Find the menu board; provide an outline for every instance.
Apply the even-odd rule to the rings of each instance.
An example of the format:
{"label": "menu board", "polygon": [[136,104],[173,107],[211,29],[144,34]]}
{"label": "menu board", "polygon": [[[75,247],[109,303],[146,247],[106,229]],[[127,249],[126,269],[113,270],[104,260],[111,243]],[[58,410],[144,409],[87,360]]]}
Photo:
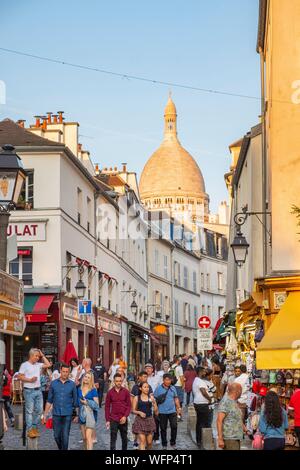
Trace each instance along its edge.
{"label": "menu board", "polygon": [[43,353],[47,358],[53,362],[53,363],[57,361],[58,351],[58,336],[57,323],[44,323],[41,327],[41,349]]}
{"label": "menu board", "polygon": [[23,312],[21,308],[10,306],[12,305],[0,303],[0,332],[2,333],[19,336],[22,336],[25,328],[25,321]]}

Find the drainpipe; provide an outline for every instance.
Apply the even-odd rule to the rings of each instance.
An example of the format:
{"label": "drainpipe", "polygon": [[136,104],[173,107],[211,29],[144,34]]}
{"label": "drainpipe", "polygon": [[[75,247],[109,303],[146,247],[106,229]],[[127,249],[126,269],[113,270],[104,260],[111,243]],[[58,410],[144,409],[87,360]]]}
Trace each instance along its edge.
{"label": "drainpipe", "polygon": [[[94,264],[97,268],[97,202],[99,194],[99,192],[95,190],[94,195]],[[95,305],[94,309],[95,321],[95,337],[94,342],[95,346],[95,350],[94,354],[96,359],[100,354],[99,343],[98,320],[98,309],[96,305]],[[98,295],[99,284],[98,281],[98,274],[97,272],[96,279],[96,287],[95,291],[96,295],[96,303],[99,296]],[[104,357],[103,358],[102,356],[102,361],[104,361]],[[103,356],[104,356],[104,348],[103,350]]]}
{"label": "drainpipe", "polygon": [[268,270],[268,244],[267,232],[266,228],[268,223],[267,216],[265,212],[270,209],[267,206],[268,193],[267,182],[267,157],[266,134],[266,106],[265,97],[265,70],[264,51],[260,46],[259,50],[260,60],[261,84],[261,113],[262,135],[262,202],[263,222],[264,225],[263,230],[263,277],[267,276]]}
{"label": "drainpipe", "polygon": [[171,296],[172,314],[171,318],[172,324],[170,340],[170,349],[169,354],[172,358],[175,353],[175,309],[174,288],[174,257],[173,259],[174,246],[171,246]]}

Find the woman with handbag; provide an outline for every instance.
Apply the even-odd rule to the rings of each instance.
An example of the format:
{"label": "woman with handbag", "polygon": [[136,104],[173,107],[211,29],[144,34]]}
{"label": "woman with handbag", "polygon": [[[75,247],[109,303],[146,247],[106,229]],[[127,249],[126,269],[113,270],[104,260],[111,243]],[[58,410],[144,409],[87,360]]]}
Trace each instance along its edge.
{"label": "woman with handbag", "polygon": [[99,409],[98,395],[97,390],[94,384],[94,375],[88,371],[82,378],[82,383],[80,387],[78,387],[78,402],[80,410],[79,415],[79,421],[81,426],[81,430],[84,444],[84,448],[87,450],[93,450],[94,437],[96,428],[97,417],[97,413]]}
{"label": "woman with handbag", "polygon": [[273,391],[269,391],[266,395],[264,405],[262,408],[259,423],[259,430],[264,439],[263,450],[284,450],[285,446],[285,435],[288,428],[288,416],[286,410],[281,405],[278,395]]}
{"label": "woman with handbag", "polygon": [[147,450],[151,450],[152,448],[153,433],[156,431],[156,425],[155,420],[153,416],[158,414],[158,408],[155,400],[153,396],[150,392],[150,388],[149,383],[145,382],[140,385],[139,390],[139,395],[134,397],[133,400],[132,411],[136,416],[135,420],[132,427],[132,430],[134,434],[138,435],[139,447],[140,450],[145,450],[147,446]]}

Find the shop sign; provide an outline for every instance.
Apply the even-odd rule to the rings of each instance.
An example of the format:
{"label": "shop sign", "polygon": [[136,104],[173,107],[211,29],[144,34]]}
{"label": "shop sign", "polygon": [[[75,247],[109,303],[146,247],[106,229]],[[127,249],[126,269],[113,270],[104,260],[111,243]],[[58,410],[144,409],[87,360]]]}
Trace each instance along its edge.
{"label": "shop sign", "polygon": [[85,323],[92,327],[95,327],[95,319],[94,315],[79,315],[77,306],[74,306],[70,304],[64,303],[63,306],[63,312],[64,318],[75,322],[83,324]]}
{"label": "shop sign", "polygon": [[102,327],[103,330],[101,331],[106,331],[106,332],[118,335],[121,335],[121,324],[112,320],[106,319],[99,317],[99,335]]}
{"label": "shop sign", "polygon": [[213,348],[212,333],[212,329],[199,329],[197,335],[197,350],[200,351],[211,351]]}
{"label": "shop sign", "polygon": [[8,303],[16,306],[21,309],[23,308],[24,298],[23,283],[14,277],[0,270],[0,301]]}
{"label": "shop sign", "polygon": [[27,323],[43,323],[47,322],[47,314],[27,314],[25,315]]}
{"label": "shop sign", "polygon": [[39,221],[31,220],[33,221],[19,222],[12,222],[9,224],[7,233],[8,237],[15,235],[17,236],[17,241],[46,241],[46,225],[47,221]]}
{"label": "shop sign", "polygon": [[0,303],[0,332],[6,334],[11,335],[22,336],[25,328],[25,321],[24,314],[22,308],[16,307],[6,304]]}

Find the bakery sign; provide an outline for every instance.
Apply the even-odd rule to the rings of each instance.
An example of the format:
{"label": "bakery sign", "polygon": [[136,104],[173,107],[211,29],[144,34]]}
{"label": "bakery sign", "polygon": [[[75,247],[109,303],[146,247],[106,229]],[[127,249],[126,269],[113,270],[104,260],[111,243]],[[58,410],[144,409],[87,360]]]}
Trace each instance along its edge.
{"label": "bakery sign", "polygon": [[13,221],[9,224],[7,232],[8,237],[16,234],[17,241],[46,241],[46,228],[47,220],[27,220],[25,221]]}

